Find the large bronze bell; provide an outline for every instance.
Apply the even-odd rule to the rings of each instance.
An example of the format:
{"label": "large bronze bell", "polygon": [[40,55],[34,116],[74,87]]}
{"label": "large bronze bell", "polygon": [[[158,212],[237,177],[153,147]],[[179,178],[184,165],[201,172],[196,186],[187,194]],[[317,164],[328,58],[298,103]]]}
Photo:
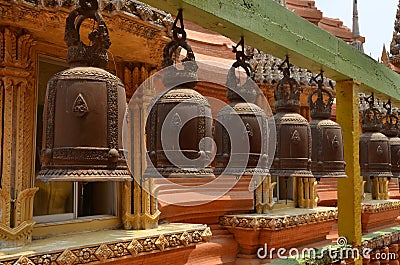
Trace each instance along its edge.
{"label": "large bronze bell", "polygon": [[[124,150],[122,148],[122,125],[126,107],[124,86],[118,78],[101,68],[105,67],[108,61],[107,50],[111,44],[109,38],[107,28],[98,10],[97,1],[93,0],[89,1],[81,0],[79,7],[71,12],[66,20],[65,40],[68,46],[68,54],[67,58],[70,68],[57,74],[48,82],[46,98],[44,109],[44,119],[42,159],[42,167],[37,179],[44,181],[124,181],[132,179],[127,167]],[[82,21],[88,18],[95,19],[98,25],[89,35],[92,46],[87,46],[81,41],[79,31]]]}
{"label": "large bronze bell", "polygon": [[391,171],[394,178],[399,178],[400,174],[400,139],[398,136],[399,132],[398,123],[398,117],[392,111],[392,107],[391,102],[389,99],[388,102],[383,105],[386,110],[386,114],[383,119],[383,134],[387,136],[389,139],[391,158]]}
{"label": "large bronze bell", "polygon": [[[300,106],[300,97],[301,89],[296,80],[290,77],[290,64],[287,57],[280,67],[283,71],[284,76],[277,84],[274,91],[275,104],[275,108],[277,112],[274,116],[276,128],[276,146],[275,157],[271,169],[271,174],[275,176],[286,177],[313,177],[310,167],[311,159],[311,131],[308,121],[298,113]],[[282,68],[285,63],[286,68]]]}
{"label": "large bronze bell", "polygon": [[317,179],[327,177],[331,177],[338,178],[347,176],[344,170],[345,168],[342,131],[340,125],[330,119],[331,115],[331,109],[333,102],[333,97],[332,93],[323,87],[323,71],[313,79],[318,84],[318,89],[311,92],[308,98],[312,120],[310,124],[312,139],[312,145],[311,170],[313,174]]}
{"label": "large bronze bell", "polygon": [[[215,158],[215,174],[235,175],[239,176],[244,175],[260,175],[264,176],[269,175],[267,148],[267,139],[266,137],[268,129],[267,122],[267,117],[264,111],[254,103],[257,95],[255,88],[255,84],[251,79],[253,72],[250,65],[245,61],[249,58],[244,54],[244,42],[243,37],[234,49],[236,56],[236,61],[230,69],[228,73],[227,84],[227,99],[232,103],[225,107],[218,112],[216,118],[214,138],[216,140],[217,150]],[[238,86],[239,81],[235,74],[235,69],[241,67],[246,70],[247,76],[246,82],[242,86]],[[240,44],[241,50],[237,49]]]}
{"label": "large bronze bell", "polygon": [[[180,10],[173,26],[173,40],[164,47],[162,66],[164,70],[163,82],[166,87],[170,87],[175,83],[182,83],[179,85],[175,85],[166,92],[157,96],[151,104],[151,108],[146,125],[146,133],[147,137],[146,146],[150,160],[145,174],[149,177],[155,177],[159,174],[164,177],[174,178],[179,177],[214,177],[210,164],[212,155],[211,156],[212,142],[203,141],[204,138],[212,138],[212,123],[211,108],[206,98],[192,88],[196,85],[197,75],[197,66],[193,52],[190,46],[186,41],[186,33],[183,27],[182,14]],[[182,61],[184,69],[179,70],[174,66],[172,57],[179,47],[187,50],[187,56]],[[175,25],[179,19],[181,27]]]}
{"label": "large bronze bell", "polygon": [[375,102],[373,93],[371,96],[365,98],[369,105],[367,109],[362,112],[362,130],[363,132],[360,137],[359,144],[359,158],[361,173],[362,177],[385,177],[389,178],[393,176],[391,172],[391,158],[390,145],[388,137],[381,133],[382,127],[382,113],[374,106]]}

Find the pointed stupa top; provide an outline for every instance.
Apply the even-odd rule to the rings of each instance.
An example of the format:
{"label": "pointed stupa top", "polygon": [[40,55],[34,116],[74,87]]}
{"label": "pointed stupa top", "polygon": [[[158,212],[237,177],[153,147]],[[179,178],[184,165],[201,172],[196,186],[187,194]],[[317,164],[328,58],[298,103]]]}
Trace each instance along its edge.
{"label": "pointed stupa top", "polygon": [[363,46],[363,42],[361,40],[360,32],[359,28],[358,13],[358,9],[357,0],[353,0],[353,21],[352,34],[353,40],[351,44],[353,47],[362,52],[364,52]]}
{"label": "pointed stupa top", "polygon": [[394,30],[392,40],[390,46],[390,51],[391,57],[395,58],[399,57],[400,47],[400,0],[399,2],[394,25]]}
{"label": "pointed stupa top", "polygon": [[383,47],[381,57],[381,61],[384,65],[388,66],[389,64],[389,56],[385,46],[385,44],[383,44]]}

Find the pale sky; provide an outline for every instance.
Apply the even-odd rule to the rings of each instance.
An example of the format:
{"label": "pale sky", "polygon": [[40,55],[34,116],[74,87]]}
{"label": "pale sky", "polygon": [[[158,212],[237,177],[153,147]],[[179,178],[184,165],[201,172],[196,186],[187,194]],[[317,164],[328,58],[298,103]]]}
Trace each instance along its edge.
{"label": "pale sky", "polygon": [[[387,50],[389,52],[394,26],[395,17],[399,0],[358,0],[358,11],[360,32],[366,39],[364,46],[364,52],[376,60],[381,56],[383,44],[385,44]],[[324,16],[334,18],[338,18],[343,21],[345,25],[351,29],[352,27],[352,18],[353,0],[315,0],[315,4],[318,9],[322,11]]]}

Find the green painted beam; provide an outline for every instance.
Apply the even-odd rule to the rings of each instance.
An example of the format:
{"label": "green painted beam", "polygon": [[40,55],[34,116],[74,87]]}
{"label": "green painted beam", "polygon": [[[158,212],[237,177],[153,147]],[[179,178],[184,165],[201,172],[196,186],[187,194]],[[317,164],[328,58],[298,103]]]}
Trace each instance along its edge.
{"label": "green painted beam", "polygon": [[354,80],[362,84],[362,89],[377,92],[378,96],[384,94],[394,99],[400,100],[400,76],[368,56],[356,50],[348,44],[297,15],[272,0],[140,0],[150,5],[176,15],[178,8],[183,8],[184,19],[188,20],[226,36],[234,40],[239,40],[242,34],[245,38],[245,43],[272,55],[282,58],[286,55],[290,56],[291,62],[298,66],[309,69],[317,74],[323,68],[326,76],[337,81]]}

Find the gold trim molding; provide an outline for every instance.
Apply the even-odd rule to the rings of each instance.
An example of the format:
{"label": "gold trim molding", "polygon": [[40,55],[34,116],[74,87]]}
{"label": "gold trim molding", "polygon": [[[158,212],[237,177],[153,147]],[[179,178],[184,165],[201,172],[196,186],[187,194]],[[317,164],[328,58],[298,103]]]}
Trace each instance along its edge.
{"label": "gold trim molding", "polygon": [[376,202],[372,203],[364,202],[362,204],[362,213],[375,213],[393,210],[400,209],[400,200],[386,200],[388,201]]}
{"label": "gold trim molding", "polygon": [[336,208],[324,211],[320,211],[309,213],[288,215],[282,216],[275,216],[266,214],[262,216],[260,215],[246,215],[248,216],[240,215],[229,215],[220,217],[219,224],[227,228],[238,228],[258,230],[271,230],[276,231],[290,228],[295,227],[306,224],[312,224],[319,223],[336,220],[338,212]]}
{"label": "gold trim molding", "polygon": [[400,240],[400,232],[399,230],[397,231],[393,231],[389,233],[387,233],[379,234],[383,232],[382,231],[378,231],[371,234],[377,234],[375,235],[377,236],[367,240],[363,240],[361,248],[368,248],[374,250],[380,249],[384,247],[388,246],[391,244],[397,244]]}
{"label": "gold trim molding", "polygon": [[15,254],[10,257],[0,259],[0,265],[45,264],[63,265],[84,264],[101,263],[151,254],[158,253],[169,250],[192,246],[196,245],[200,243],[207,242],[211,239],[212,233],[209,227],[202,226],[197,229],[189,229],[177,232],[160,231],[156,234],[149,236],[134,237],[129,239],[109,242],[101,242],[94,244],[40,253],[36,252],[34,254],[26,255]]}

